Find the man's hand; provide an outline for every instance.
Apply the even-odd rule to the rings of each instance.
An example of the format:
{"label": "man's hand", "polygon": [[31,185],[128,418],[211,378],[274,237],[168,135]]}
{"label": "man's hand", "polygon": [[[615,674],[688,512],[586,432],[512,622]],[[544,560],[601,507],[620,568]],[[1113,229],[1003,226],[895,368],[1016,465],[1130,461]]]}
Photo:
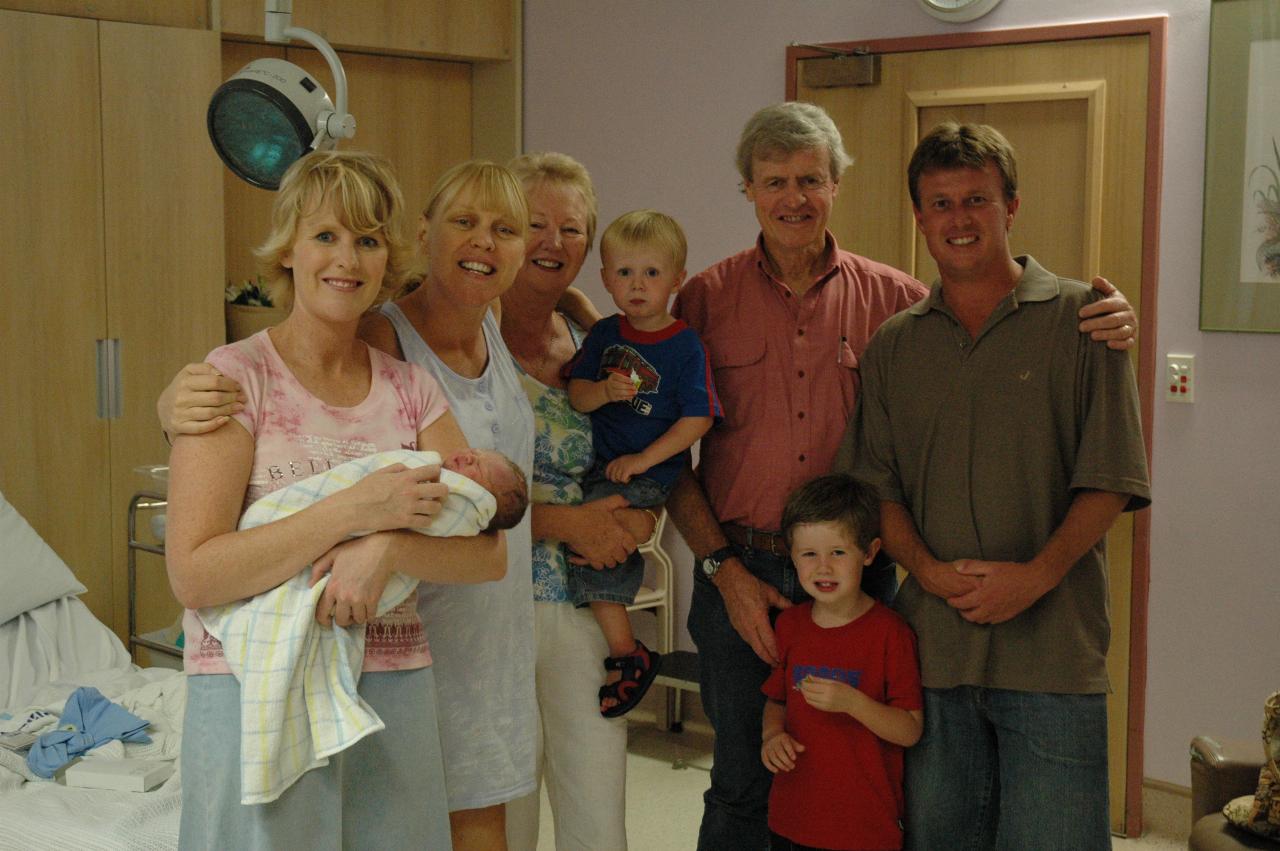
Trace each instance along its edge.
{"label": "man's hand", "polygon": [[921,566],[912,573],[924,590],[936,596],[947,599],[967,594],[977,589],[982,584],[979,577],[961,575],[957,570],[957,563],[933,561],[929,564]]}
{"label": "man's hand", "polygon": [[839,681],[810,675],[805,677],[800,684],[801,693],[809,705],[822,711],[848,714],[852,715],[860,692],[847,684]]}
{"label": "man's hand", "polygon": [[736,556],[723,562],[713,581],[720,592],[732,626],[759,657],[772,667],[778,667],[780,661],[775,634],[769,620],[768,608],[787,609],[792,604],[776,589],[751,574]]}
{"label": "man's hand", "polygon": [[1033,563],[993,562],[974,560],[956,561],[956,571],[965,577],[978,579],[981,585],[969,593],[949,598],[948,604],[957,609],[962,617],[973,623],[1000,623],[1011,619],[1026,610],[1053,587],[1047,573]]}
{"label": "man's hand", "polygon": [[1137,322],[1136,314],[1125,296],[1105,278],[1098,276],[1093,278],[1092,285],[1094,289],[1107,296],[1080,309],[1078,316],[1083,320],[1079,325],[1080,333],[1089,333],[1093,341],[1105,341],[1110,349],[1127,350],[1136,344]]}
{"label": "man's hand", "polygon": [[781,731],[771,736],[763,742],[761,752],[762,762],[771,773],[786,772],[794,769],[798,755],[805,750],[805,746],[801,744],[785,731]]}

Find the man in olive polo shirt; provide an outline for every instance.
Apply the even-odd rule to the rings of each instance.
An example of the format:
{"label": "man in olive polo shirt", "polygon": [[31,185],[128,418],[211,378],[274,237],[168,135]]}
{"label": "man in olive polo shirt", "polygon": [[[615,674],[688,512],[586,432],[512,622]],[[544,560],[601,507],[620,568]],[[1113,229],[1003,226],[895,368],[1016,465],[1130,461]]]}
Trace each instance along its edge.
{"label": "man in olive polo shirt", "polygon": [[894,604],[918,633],[925,697],[925,735],[906,755],[906,847],[916,849],[965,848],[1110,849],[1108,825],[1105,657],[1109,640],[1104,535],[1119,513],[1149,504],[1149,488],[1134,375],[1127,355],[1078,334],[1077,310],[1098,296],[1085,284],[1057,277],[1028,257],[1012,257],[1007,237],[1020,203],[1013,150],[997,130],[981,125],[943,124],[923,139],[912,156],[908,176],[916,221],[941,274],[927,298],[884,323],[862,356],[859,409],[846,440],[841,462],[880,489],[884,548],[910,573]]}

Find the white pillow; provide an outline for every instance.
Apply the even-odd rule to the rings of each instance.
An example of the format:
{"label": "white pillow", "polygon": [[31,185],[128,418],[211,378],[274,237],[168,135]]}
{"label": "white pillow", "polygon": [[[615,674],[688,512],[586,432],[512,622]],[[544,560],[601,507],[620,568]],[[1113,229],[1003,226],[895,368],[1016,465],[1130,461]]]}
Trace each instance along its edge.
{"label": "white pillow", "polygon": [[82,594],[87,590],[76,578],[66,565],[7,500],[0,492],[0,588],[4,588],[4,594],[0,596],[0,624],[7,622],[26,611],[68,595]]}

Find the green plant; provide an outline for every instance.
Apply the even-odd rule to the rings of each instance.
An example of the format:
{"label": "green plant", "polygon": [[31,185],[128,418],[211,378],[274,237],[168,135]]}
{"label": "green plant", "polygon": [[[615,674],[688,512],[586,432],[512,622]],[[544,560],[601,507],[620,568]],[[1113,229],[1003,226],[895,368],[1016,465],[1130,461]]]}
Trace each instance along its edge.
{"label": "green plant", "polygon": [[1251,184],[1255,175],[1262,171],[1270,179],[1270,183],[1262,189],[1256,189],[1253,194],[1264,222],[1259,228],[1264,240],[1257,250],[1257,265],[1272,277],[1280,277],[1280,147],[1273,136],[1272,144],[1276,165],[1275,169],[1264,163],[1254,168],[1249,175]]}
{"label": "green plant", "polygon": [[260,277],[255,281],[246,280],[239,284],[228,283],[225,292],[225,299],[229,304],[269,307],[276,306],[269,292]]}

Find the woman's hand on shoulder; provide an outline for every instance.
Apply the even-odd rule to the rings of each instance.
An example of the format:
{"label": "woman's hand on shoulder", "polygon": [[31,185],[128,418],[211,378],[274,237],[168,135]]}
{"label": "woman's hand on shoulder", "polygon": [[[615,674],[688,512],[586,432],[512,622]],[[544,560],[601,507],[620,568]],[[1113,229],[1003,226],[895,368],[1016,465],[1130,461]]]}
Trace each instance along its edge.
{"label": "woman's hand on shoulder", "polygon": [[157,413],[164,431],[171,436],[179,434],[202,434],[215,430],[228,422],[232,415],[244,409],[245,397],[238,383],[222,374],[208,362],[185,365],[164,390],[157,402]]}

